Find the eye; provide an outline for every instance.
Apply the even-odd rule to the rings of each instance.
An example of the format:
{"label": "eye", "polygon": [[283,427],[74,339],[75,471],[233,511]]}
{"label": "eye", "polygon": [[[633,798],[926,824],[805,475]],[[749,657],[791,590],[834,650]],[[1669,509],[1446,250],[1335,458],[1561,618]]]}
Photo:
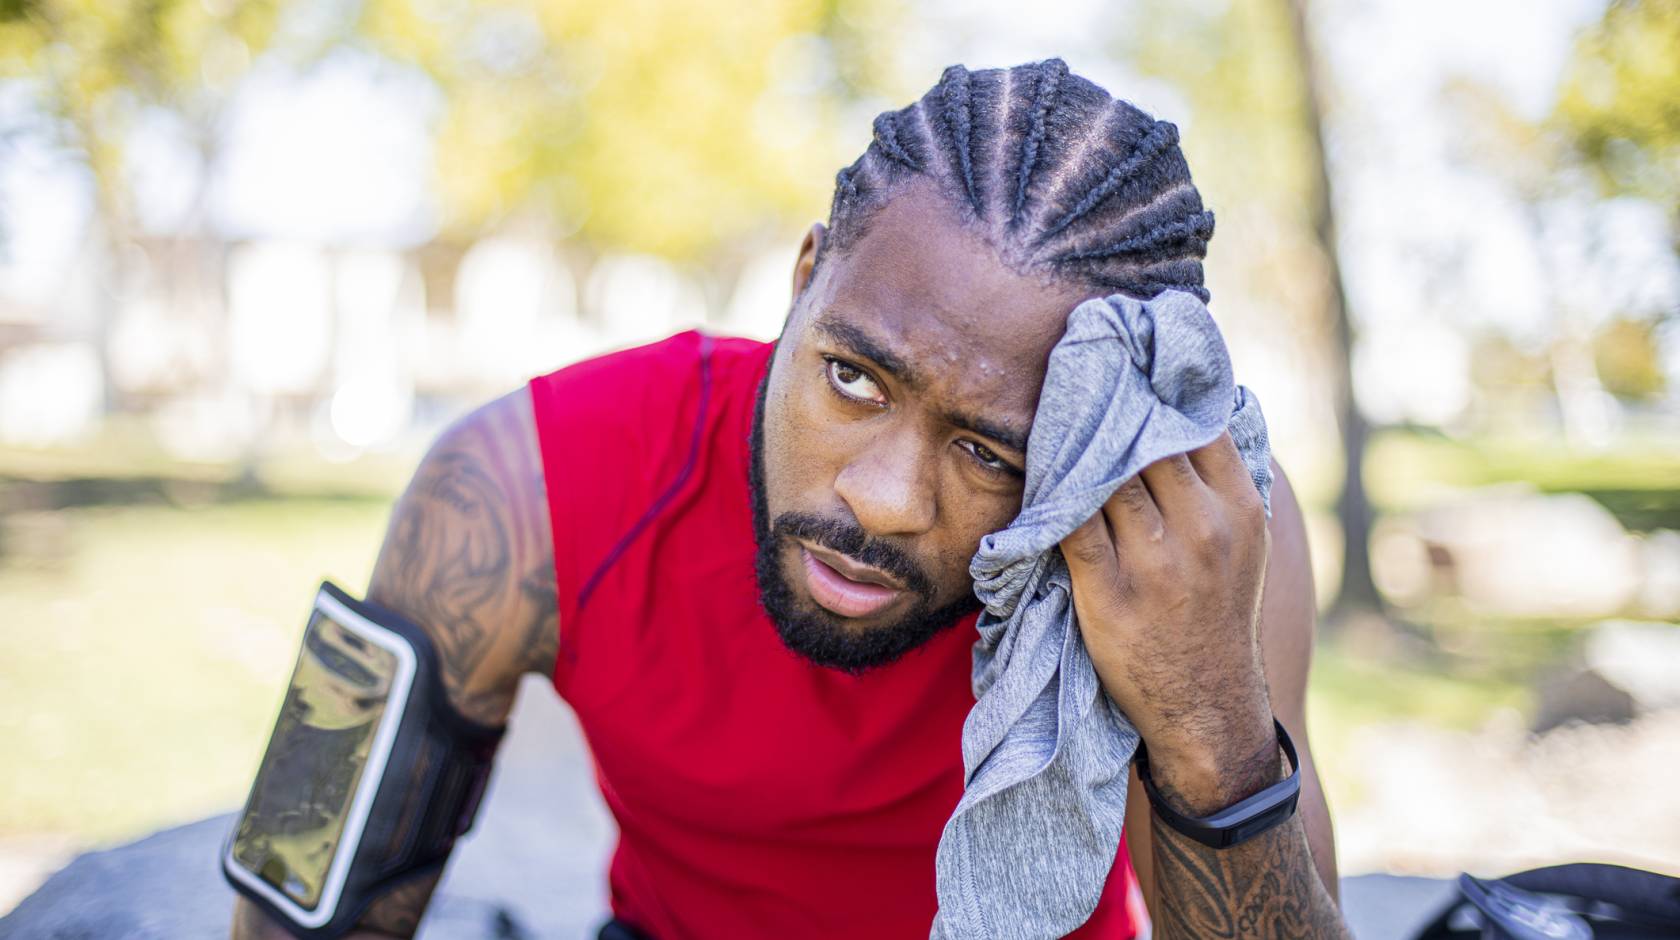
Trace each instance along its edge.
{"label": "eye", "polygon": [[958,443],[973,456],[977,463],[985,472],[1013,476],[1022,476],[1021,472],[1002,458],[996,452],[984,445],[974,441],[964,440]]}
{"label": "eye", "polygon": [[825,356],[826,371],[829,382],[838,393],[846,398],[862,402],[885,404],[885,397],[875,380],[860,368],[844,360],[833,357]]}

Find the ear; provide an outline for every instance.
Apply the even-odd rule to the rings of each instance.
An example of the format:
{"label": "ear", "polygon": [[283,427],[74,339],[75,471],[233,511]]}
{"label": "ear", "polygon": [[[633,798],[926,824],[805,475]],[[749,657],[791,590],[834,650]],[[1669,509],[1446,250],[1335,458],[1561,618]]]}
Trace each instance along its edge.
{"label": "ear", "polygon": [[808,285],[814,273],[816,259],[828,231],[821,222],[813,224],[806,234],[801,244],[793,275],[793,297],[795,301]]}

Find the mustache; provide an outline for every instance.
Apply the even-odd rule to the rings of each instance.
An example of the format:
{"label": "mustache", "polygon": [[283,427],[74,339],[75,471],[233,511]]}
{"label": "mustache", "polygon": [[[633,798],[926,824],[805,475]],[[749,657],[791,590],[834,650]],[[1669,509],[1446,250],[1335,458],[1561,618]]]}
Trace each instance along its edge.
{"label": "mustache", "polygon": [[772,534],[779,538],[803,539],[895,576],[913,593],[930,598],[934,592],[931,581],[907,554],[891,544],[873,539],[858,525],[807,513],[790,511],[777,516],[772,527]]}

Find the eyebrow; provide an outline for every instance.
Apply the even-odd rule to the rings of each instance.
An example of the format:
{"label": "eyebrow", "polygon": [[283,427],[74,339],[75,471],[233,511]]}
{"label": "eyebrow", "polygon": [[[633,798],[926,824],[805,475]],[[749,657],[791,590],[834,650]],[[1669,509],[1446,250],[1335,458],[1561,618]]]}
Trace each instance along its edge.
{"label": "eyebrow", "polygon": [[907,385],[920,386],[921,381],[914,369],[903,359],[861,328],[824,312],[812,325],[853,354],[870,360],[883,370]]}
{"label": "eyebrow", "polygon": [[945,420],[955,426],[989,438],[1024,456],[1027,451],[1029,431],[1002,425],[984,418],[967,415],[957,412],[946,412],[944,416]]}
{"label": "eyebrow", "polygon": [[[905,360],[858,326],[825,313],[813,321],[813,327],[853,354],[870,360],[883,370],[907,385],[915,387],[921,384],[918,374]],[[1025,456],[1030,431],[1000,424],[986,418],[948,410],[942,417],[951,425],[991,439]]]}

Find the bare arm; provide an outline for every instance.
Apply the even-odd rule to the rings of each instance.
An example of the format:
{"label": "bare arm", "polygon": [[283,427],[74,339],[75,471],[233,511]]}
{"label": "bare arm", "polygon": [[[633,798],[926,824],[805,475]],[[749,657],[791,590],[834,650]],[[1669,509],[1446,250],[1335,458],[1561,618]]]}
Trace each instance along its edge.
{"label": "bare arm", "polygon": [[[1304,838],[1309,849],[1313,874],[1333,901],[1338,897],[1338,883],[1333,834],[1328,809],[1310,750],[1305,719],[1305,694],[1312,653],[1316,602],[1304,522],[1296,497],[1281,467],[1273,462],[1272,516],[1269,525],[1271,547],[1260,610],[1259,631],[1266,678],[1272,707],[1295,743],[1302,761],[1302,788],[1296,820],[1268,836],[1221,854],[1154,824],[1154,817],[1135,771],[1128,794],[1127,831],[1131,859],[1160,936],[1195,935],[1240,935],[1224,911],[1278,904],[1265,899],[1269,889],[1310,877],[1298,852],[1282,851]],[[1274,880],[1271,885],[1246,882],[1234,873],[1254,870]],[[1306,932],[1294,915],[1284,911],[1290,935]],[[1279,892],[1274,897],[1314,892],[1312,884],[1297,884],[1294,891]],[[1167,895],[1157,894],[1157,868]]]}
{"label": "bare arm", "polygon": [[[448,699],[464,716],[494,727],[506,722],[522,673],[553,671],[558,635],[551,532],[528,390],[521,390],[484,406],[444,432],[423,459],[407,489],[396,505],[368,589],[368,599],[402,614],[426,630],[438,650]],[[355,937],[410,937],[415,931],[435,886],[435,879],[409,884],[374,902]],[[287,936],[242,897],[236,903],[232,935],[239,939]]]}
{"label": "bare arm", "polygon": [[[1302,624],[1300,603],[1311,604],[1298,509],[1282,477],[1271,521],[1229,433],[1203,447],[1155,462],[1120,487],[1099,513],[1063,542],[1081,631],[1105,690],[1133,721],[1150,750],[1152,776],[1163,796],[1185,815],[1206,816],[1279,781],[1286,772],[1271,719],[1278,717],[1305,749],[1301,713],[1310,637],[1310,616]],[[1145,882],[1157,938],[1256,937],[1347,938],[1348,934],[1327,883],[1334,884],[1327,825],[1316,853],[1326,870],[1318,872],[1309,827],[1325,822],[1316,785],[1310,784],[1300,814],[1236,847],[1214,851],[1134,812],[1129,841]],[[1147,798],[1134,790],[1133,808],[1148,815]],[[1273,528],[1278,529],[1277,555],[1272,555]]]}

